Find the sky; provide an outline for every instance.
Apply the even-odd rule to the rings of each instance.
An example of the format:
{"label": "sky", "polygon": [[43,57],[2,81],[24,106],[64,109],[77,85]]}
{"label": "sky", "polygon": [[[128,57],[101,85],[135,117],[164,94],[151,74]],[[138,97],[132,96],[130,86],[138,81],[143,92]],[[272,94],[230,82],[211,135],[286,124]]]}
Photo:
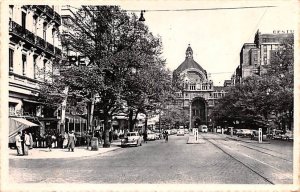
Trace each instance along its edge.
{"label": "sky", "polygon": [[[118,2],[122,9],[129,10],[137,10],[136,14],[140,14],[139,10],[146,10],[144,16],[146,20],[145,23],[153,34],[161,37],[163,46],[163,56],[167,62],[166,66],[173,71],[185,60],[185,52],[189,43],[193,51],[194,60],[202,66],[207,71],[215,85],[223,85],[225,79],[230,79],[239,64],[239,53],[244,43],[253,43],[255,34],[258,29],[263,33],[273,33],[273,30],[295,30],[296,34],[296,15],[299,4],[295,1],[243,1],[239,0],[223,1],[206,1],[202,0],[194,1],[161,1],[132,1]],[[240,9],[197,11],[153,11],[156,10],[167,10],[198,9],[248,7],[250,6],[277,6],[270,8]]]}

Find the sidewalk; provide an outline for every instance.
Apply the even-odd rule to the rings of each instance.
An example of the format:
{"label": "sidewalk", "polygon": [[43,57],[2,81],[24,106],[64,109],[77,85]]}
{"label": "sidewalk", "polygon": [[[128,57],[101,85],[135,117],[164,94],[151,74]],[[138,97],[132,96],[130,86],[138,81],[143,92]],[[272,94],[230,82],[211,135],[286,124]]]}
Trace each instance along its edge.
{"label": "sidewalk", "polygon": [[75,148],[74,152],[69,152],[68,149],[54,148],[50,151],[49,152],[47,148],[34,148],[30,150],[29,151],[29,155],[27,156],[17,156],[17,150],[15,149],[9,149],[9,158],[12,159],[45,159],[66,158],[72,158],[85,157],[99,155],[108,152],[120,149],[121,147],[120,148],[121,143],[120,140],[117,140],[112,142],[110,148],[103,148],[101,144],[99,146],[98,151],[92,151],[87,149],[86,146],[75,147]]}

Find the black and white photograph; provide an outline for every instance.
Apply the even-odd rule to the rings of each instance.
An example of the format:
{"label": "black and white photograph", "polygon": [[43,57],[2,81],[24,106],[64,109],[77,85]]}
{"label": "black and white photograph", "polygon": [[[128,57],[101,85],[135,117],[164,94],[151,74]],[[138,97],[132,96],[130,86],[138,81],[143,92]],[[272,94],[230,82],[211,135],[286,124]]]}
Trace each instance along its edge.
{"label": "black and white photograph", "polygon": [[299,2],[291,0],[259,1],[232,0],[218,1],[199,0],[99,1],[13,1],[3,0],[1,4],[1,70],[1,191],[231,191],[261,191],[299,191],[299,183],[299,75],[298,54]]}

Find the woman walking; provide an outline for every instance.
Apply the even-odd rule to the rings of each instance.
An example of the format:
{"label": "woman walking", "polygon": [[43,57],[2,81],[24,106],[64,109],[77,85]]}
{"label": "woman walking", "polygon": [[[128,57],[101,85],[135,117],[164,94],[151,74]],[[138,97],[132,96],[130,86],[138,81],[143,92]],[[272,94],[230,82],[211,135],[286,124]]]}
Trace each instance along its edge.
{"label": "woman walking", "polygon": [[74,152],[75,145],[76,141],[76,137],[75,136],[74,131],[71,131],[69,134],[69,139],[68,148],[69,152],[71,148],[72,152]]}
{"label": "woman walking", "polygon": [[63,144],[62,148],[66,148],[68,145],[68,132],[65,132],[63,137],[64,141],[63,139]]}

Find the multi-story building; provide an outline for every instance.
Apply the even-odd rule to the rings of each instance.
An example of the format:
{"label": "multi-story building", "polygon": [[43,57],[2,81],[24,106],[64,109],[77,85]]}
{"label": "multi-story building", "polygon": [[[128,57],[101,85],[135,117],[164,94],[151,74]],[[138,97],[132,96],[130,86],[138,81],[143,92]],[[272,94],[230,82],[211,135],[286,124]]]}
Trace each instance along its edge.
{"label": "multi-story building", "polygon": [[210,124],[209,116],[218,99],[222,97],[226,94],[224,87],[220,86],[214,86],[212,81],[207,73],[198,63],[194,61],[193,56],[193,51],[189,44],[186,53],[186,57],[184,62],[173,72],[174,76],[180,76],[183,81],[183,90],[177,93],[177,97],[176,105],[182,106],[184,110],[188,113],[190,118],[189,122],[191,127],[196,127],[202,124]]}
{"label": "multi-story building", "polygon": [[[35,128],[41,135],[48,129],[55,131],[57,130],[57,119],[54,115],[54,111],[49,109],[37,100],[40,89],[40,82],[51,81],[51,75],[53,72],[53,64],[57,62],[61,59],[61,48],[60,37],[61,20],[58,7],[45,5],[10,5],[9,8],[9,91],[9,113],[10,121],[17,121],[19,125],[25,124],[25,128],[33,122],[41,128]],[[10,134],[22,126],[15,127],[16,123],[10,123]]]}
{"label": "multi-story building", "polygon": [[237,67],[235,75],[236,79],[235,78],[236,83],[241,83],[243,78],[254,75],[254,74],[259,75],[265,72],[268,65],[270,65],[272,61],[272,56],[275,51],[282,47],[285,42],[293,39],[294,35],[292,30],[288,30],[286,31],[275,31],[271,34],[262,34],[261,32],[257,31],[254,39],[254,43],[245,43],[242,48],[240,54],[240,65]]}

